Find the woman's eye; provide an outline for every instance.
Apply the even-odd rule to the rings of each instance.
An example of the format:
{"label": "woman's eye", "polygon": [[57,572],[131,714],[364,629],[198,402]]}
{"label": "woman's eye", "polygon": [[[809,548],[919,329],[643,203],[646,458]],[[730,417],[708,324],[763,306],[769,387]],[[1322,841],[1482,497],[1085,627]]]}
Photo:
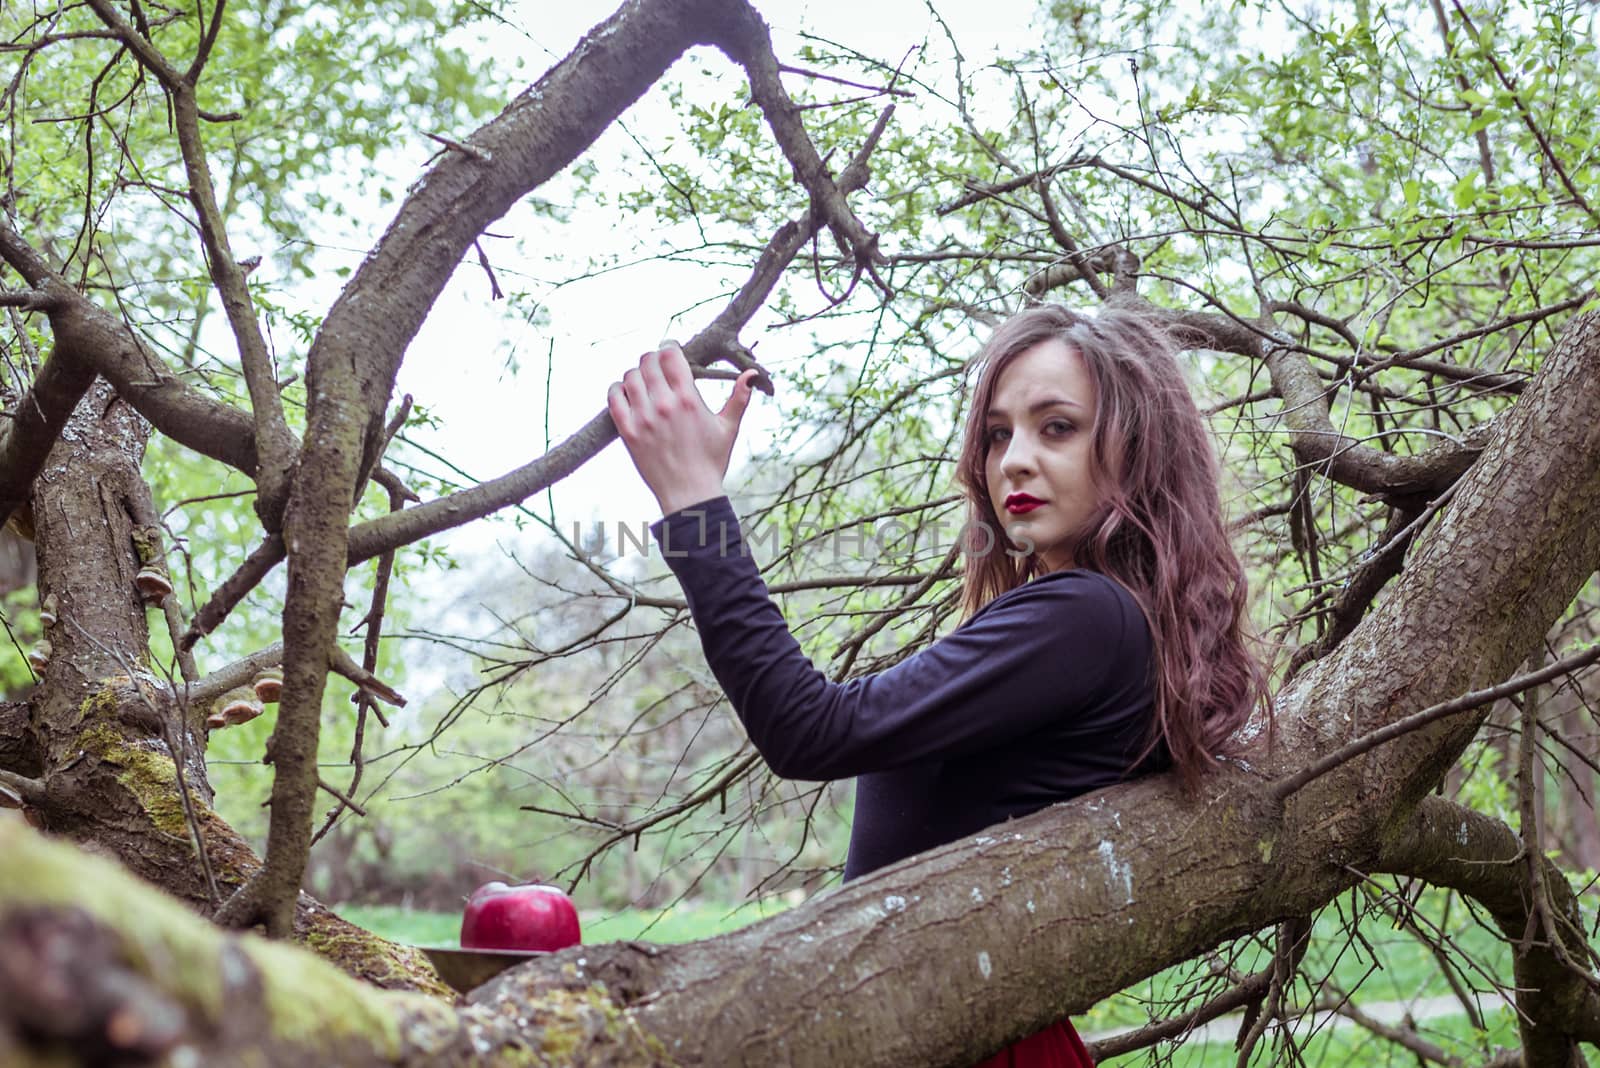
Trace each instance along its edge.
{"label": "woman's eye", "polygon": [[1070,422],[1062,420],[1053,420],[1046,424],[1045,430],[1049,433],[1057,435],[1069,434],[1074,430],[1074,426]]}
{"label": "woman's eye", "polygon": [[991,427],[988,432],[988,440],[992,443],[1002,443],[1009,439],[1010,435],[1010,429],[1003,427]]}

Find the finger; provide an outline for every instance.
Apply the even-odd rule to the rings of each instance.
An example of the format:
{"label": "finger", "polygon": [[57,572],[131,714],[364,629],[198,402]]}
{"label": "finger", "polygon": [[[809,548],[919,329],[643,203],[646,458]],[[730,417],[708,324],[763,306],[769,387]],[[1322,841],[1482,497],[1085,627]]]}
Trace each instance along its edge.
{"label": "finger", "polygon": [[730,396],[719,413],[719,418],[736,433],[752,397],[752,385],[759,372],[754,369],[747,369],[739,377]]}
{"label": "finger", "polygon": [[635,413],[647,412],[650,399],[648,388],[639,368],[633,368],[625,372],[620,385],[630,408]]}
{"label": "finger", "polygon": [[633,428],[631,408],[621,383],[613,382],[607,392],[607,407],[619,433],[625,438],[629,435]]}
{"label": "finger", "polygon": [[674,390],[681,391],[686,387],[693,388],[693,371],[681,346],[678,342],[669,339],[662,342],[659,347],[660,367],[665,380]]}
{"label": "finger", "polygon": [[664,404],[673,392],[662,370],[662,354],[658,352],[649,352],[642,357],[638,372],[644,383],[644,388],[659,405]]}

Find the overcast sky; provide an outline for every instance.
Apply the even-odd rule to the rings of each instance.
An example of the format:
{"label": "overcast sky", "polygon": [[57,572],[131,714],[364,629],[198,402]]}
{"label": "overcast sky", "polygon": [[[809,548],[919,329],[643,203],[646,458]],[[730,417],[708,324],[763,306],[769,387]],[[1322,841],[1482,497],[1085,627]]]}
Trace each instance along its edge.
{"label": "overcast sky", "polygon": [[[546,283],[540,295],[549,322],[541,326],[512,321],[490,302],[484,274],[464,268],[443,295],[403,367],[399,385],[442,419],[442,430],[428,442],[478,478],[494,477],[537,456],[544,448],[546,364],[555,401],[549,416],[549,433],[557,442],[603,408],[605,388],[663,337],[687,338],[721,308],[722,300],[694,308],[721,291],[721,280],[692,265],[653,263],[554,289]],[[779,58],[796,55],[802,30],[812,32],[873,55],[898,58],[931,35],[932,15],[921,0],[756,0],[772,28]],[[654,519],[658,512],[618,442],[554,489],[555,516],[564,530],[576,522]],[[527,39],[503,31],[491,47],[505,60],[518,55],[534,77],[616,7],[612,2],[529,0],[521,6]],[[1001,49],[1014,52],[1029,44],[1035,0],[947,0],[938,6],[971,66],[981,65]],[[609,210],[578,206],[544,261],[533,241],[511,265],[548,281],[576,274],[584,252],[628,249],[627,220]],[[669,111],[647,99],[623,118],[638,134],[677,121]],[[758,396],[740,443],[748,447],[769,430],[776,412]],[[502,528],[464,531],[451,542],[462,549],[489,545],[506,534]],[[600,164],[630,143],[615,130],[595,146]],[[530,234],[536,226],[509,216],[497,230]],[[766,352],[800,341],[794,334],[776,334],[767,340]],[[746,343],[763,340],[758,320],[744,335]],[[738,99],[738,81],[722,90],[721,100]],[[720,57],[711,57],[708,66],[728,66],[730,79],[738,73]],[[515,376],[505,370],[513,355],[521,367]]]}

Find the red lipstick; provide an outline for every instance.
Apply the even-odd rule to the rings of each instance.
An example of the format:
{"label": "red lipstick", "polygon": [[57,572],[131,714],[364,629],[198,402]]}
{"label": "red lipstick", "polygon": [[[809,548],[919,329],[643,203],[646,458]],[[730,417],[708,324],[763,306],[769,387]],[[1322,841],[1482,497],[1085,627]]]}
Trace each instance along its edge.
{"label": "red lipstick", "polygon": [[1026,493],[1016,493],[1008,496],[1005,501],[1005,508],[1010,514],[1019,515],[1028,513],[1043,505],[1045,502]]}

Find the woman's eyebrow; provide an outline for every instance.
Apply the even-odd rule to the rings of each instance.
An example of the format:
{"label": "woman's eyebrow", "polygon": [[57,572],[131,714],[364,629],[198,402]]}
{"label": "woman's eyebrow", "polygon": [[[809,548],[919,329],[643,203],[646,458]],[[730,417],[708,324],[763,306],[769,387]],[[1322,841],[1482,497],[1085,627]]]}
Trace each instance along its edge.
{"label": "woman's eyebrow", "polygon": [[[1034,414],[1055,407],[1063,407],[1081,409],[1085,407],[1078,402],[1063,398],[1046,398],[1031,404],[1027,410],[1027,414]],[[1005,417],[1008,412],[999,408],[990,408],[985,416],[989,418]]]}

